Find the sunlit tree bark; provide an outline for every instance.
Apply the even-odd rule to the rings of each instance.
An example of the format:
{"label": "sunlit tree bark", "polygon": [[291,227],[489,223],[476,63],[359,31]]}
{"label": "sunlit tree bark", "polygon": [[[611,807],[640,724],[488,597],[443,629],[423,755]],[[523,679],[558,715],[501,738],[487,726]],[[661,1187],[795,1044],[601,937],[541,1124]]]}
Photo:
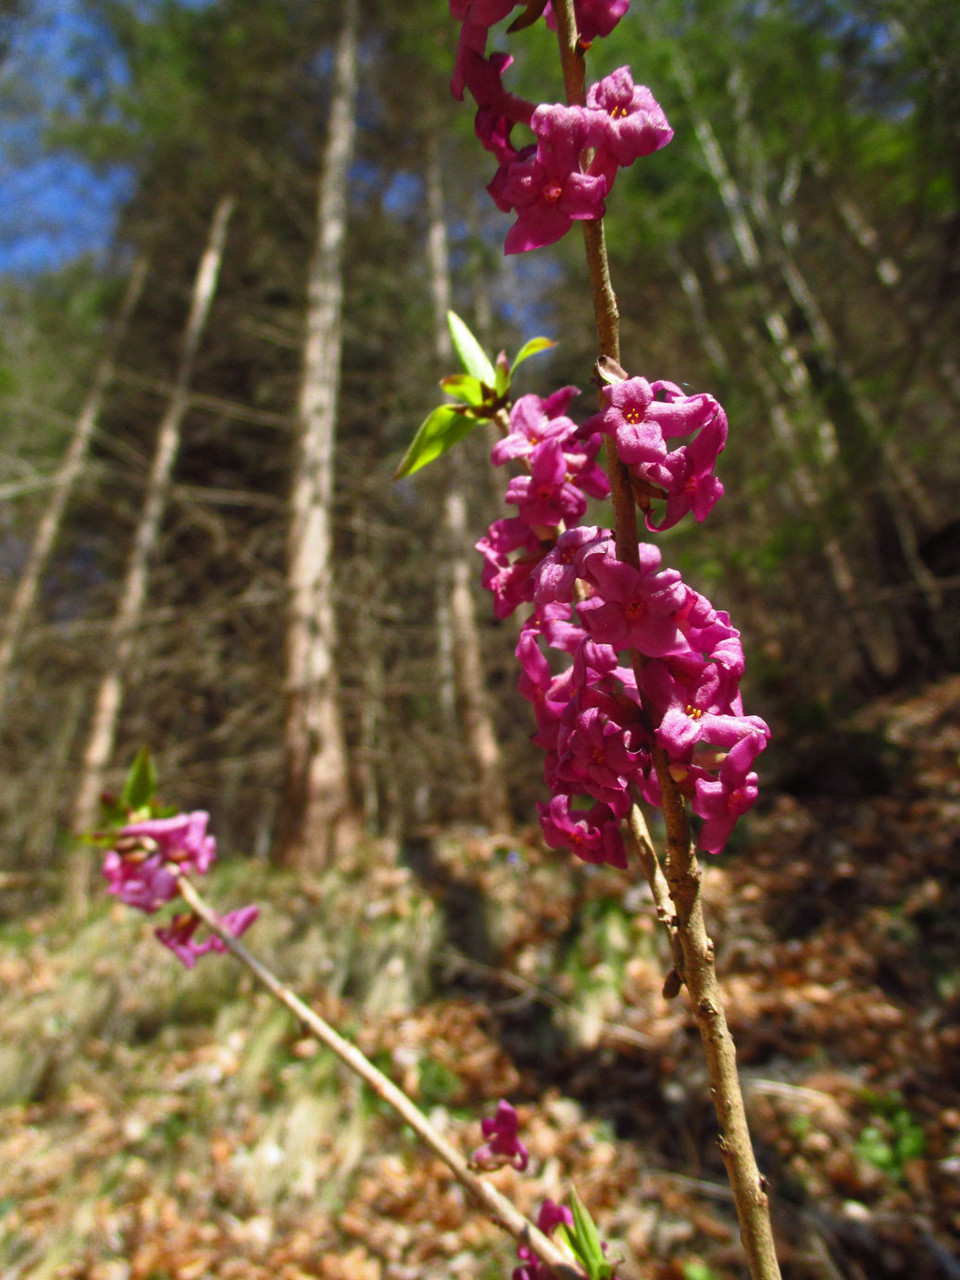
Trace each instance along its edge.
{"label": "sunlit tree bark", "polygon": [[[476,574],[459,454],[447,459],[443,515],[446,538],[446,598],[438,614],[438,649],[442,659],[445,654],[456,689],[456,701],[461,713],[463,737],[476,770],[480,814],[488,825],[501,830],[509,826],[509,808],[500,750],[487,694],[484,665],[471,583]],[[451,345],[446,317],[450,306],[450,270],[440,162],[432,133],[428,147],[427,187],[429,220],[428,245],[435,319],[435,344],[439,362],[449,364]]]}
{"label": "sunlit tree bark", "polygon": [[358,62],[358,0],[344,0],[327,137],[319,181],[316,237],[310,269],[297,420],[297,440],[288,537],[288,614],[286,638],[286,694],[283,797],[276,860],[304,872],[322,869],[354,830],[347,758],[335,662],[337,631],[333,592],[332,510],[334,482],[334,444],[339,398],[342,337],[343,263],[347,227],[349,171],[354,152]]}
{"label": "sunlit tree bark", "polygon": [[33,610],[40,584],[59,534],[71,494],[84,466],[106,392],[114,378],[116,353],[143,289],[147,271],[146,259],[140,258],[136,262],[129,278],[122,305],[105,350],[97,367],[91,388],[78,416],[65,454],[55,477],[50,499],[37,528],[25,566],[0,630],[0,719],[3,714],[14,659],[20,638]]}
{"label": "sunlit tree bark", "polygon": [[[823,530],[822,548],[834,588],[844,607],[844,615],[851,630],[852,640],[868,673],[874,677],[879,676],[885,657],[875,620],[860,594],[856,578],[841,540],[830,529],[824,513],[820,488],[809,468],[803,461],[797,432],[784,396],[765,367],[757,347],[759,338],[748,328],[744,334],[747,342],[749,374],[760,390],[769,412],[774,435],[789,461],[789,482],[801,505]],[[707,316],[702,287],[694,270],[674,246],[669,252],[670,263],[676,271],[696,328],[709,359],[720,374],[730,370],[730,361]]]}
{"label": "sunlit tree bark", "polygon": [[[74,807],[74,829],[79,833],[89,831],[96,823],[105,774],[113,752],[124,691],[124,682],[129,670],[137,627],[146,598],[150,560],[157,545],[172,474],[180,446],[182,425],[189,403],[189,385],[195,359],[208,320],[217,285],[234,199],[227,195],[218,202],[211,224],[208,241],[195,278],[192,299],[171,399],[158,429],[156,444],[141,511],[107,647],[109,665],[97,690]],[[83,849],[72,860],[68,889],[72,909],[80,915],[85,909],[89,891],[89,854]]]}

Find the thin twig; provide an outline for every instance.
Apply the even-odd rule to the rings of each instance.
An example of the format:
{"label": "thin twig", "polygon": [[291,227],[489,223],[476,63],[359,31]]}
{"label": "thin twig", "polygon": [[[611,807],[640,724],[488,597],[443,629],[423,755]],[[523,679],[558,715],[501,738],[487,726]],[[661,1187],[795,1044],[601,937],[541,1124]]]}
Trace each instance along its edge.
{"label": "thin twig", "polygon": [[582,1280],[582,1276],[565,1253],[517,1210],[515,1206],[489,1183],[475,1174],[461,1155],[433,1125],[408,1096],[370,1062],[366,1057],[287,987],[256,957],[222,925],[218,917],[185,874],[177,872],[182,896],[199,917],[261,984],[350,1069],[363,1079],[380,1099],[388,1103],[450,1169],[454,1176],[481,1206],[489,1217],[520,1243],[527,1245],[562,1280]]}
{"label": "thin twig", "polygon": [[634,803],[628,816],[627,843],[638,857],[652,894],[657,917],[665,929],[673,953],[674,967],[664,982],[663,993],[664,998],[671,999],[678,995],[684,979],[685,965],[683,950],[677,927],[677,919],[668,884],[650,836],[645,817],[639,805]]}

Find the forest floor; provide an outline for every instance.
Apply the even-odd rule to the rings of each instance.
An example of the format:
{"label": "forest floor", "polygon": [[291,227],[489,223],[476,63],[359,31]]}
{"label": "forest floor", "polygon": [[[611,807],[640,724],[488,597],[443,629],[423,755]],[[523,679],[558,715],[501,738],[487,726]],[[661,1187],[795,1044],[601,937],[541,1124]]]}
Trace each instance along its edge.
{"label": "forest floor", "polygon": [[[30,912],[9,900],[0,922],[0,1273],[5,1279],[178,1280],[322,1277],[326,1280],[494,1280],[514,1266],[512,1243],[471,1210],[441,1164],[226,957],[210,957],[188,973],[154,941],[146,919],[102,899],[79,931],[52,910]],[[683,997],[667,1002],[660,991],[669,963],[644,884],[611,871],[575,866],[526,840],[436,831],[400,850],[368,845],[309,889],[251,863],[225,863],[212,878],[211,896],[222,910],[256,898],[264,908],[248,942],[412,1094],[465,1153],[480,1144],[479,1121],[505,1096],[518,1107],[532,1167],[491,1175],[529,1213],[575,1184],[629,1276],[660,1280],[738,1280],[745,1276],[694,1024]],[[705,875],[705,895],[761,1165],[770,1180],[784,1280],[958,1280],[960,1260],[960,677],[869,709],[805,777],[803,768]]]}

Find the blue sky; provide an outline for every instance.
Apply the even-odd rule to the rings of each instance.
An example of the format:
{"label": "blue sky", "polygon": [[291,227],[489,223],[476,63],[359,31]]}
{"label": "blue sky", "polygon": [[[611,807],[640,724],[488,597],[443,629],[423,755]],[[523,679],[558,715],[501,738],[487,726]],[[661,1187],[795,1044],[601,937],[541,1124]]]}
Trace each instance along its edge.
{"label": "blue sky", "polygon": [[43,145],[44,131],[55,111],[77,116],[82,109],[79,97],[70,86],[71,78],[92,74],[78,49],[78,40],[94,41],[98,49],[96,74],[122,83],[124,69],[74,0],[38,0],[29,20],[13,26],[10,52],[0,77],[0,272],[26,274],[57,266],[84,253],[103,253],[110,244],[119,203],[129,194],[132,177],[119,166],[100,174],[68,153],[48,154]]}

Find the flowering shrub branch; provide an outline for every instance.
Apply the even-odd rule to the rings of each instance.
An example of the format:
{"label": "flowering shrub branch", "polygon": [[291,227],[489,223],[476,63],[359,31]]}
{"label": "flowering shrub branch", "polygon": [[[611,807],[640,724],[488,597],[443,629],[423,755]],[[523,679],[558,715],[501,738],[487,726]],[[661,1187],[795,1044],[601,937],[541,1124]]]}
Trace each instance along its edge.
{"label": "flowering shrub branch", "polygon": [[[625,0],[529,0],[510,31],[526,28],[543,16],[557,31],[566,102],[536,105],[504,88],[510,56],[486,53],[489,31],[516,7],[512,0],[450,0],[461,27],[451,88],[476,101],[475,133],[499,165],[487,189],[499,208],[516,216],[505,240],[505,253],[525,252],[551,245],[579,221],[588,264],[597,336],[598,411],[579,424],[570,414],[577,387],[510,399],[516,367],[553,343],[540,337],[525,344],[511,364],[504,352],[492,363],[464,323],[450,313],[451,336],[463,370],[440,383],[449,398],[424,419],[396,473],[408,477],[453,447],[481,422],[493,421],[501,433],[491,460],[520,468],[505,487],[510,515],[495,521],[477,544],[497,618],[530,605],[516,644],[520,693],[532,706],[549,799],[537,805],[543,837],[551,848],[569,848],[583,861],[627,869],[629,852],[639,861],[670,943],[674,965],[663,986],[667,999],[687,987],[704,1048],[725,1160],[752,1280],[779,1278],[765,1186],[754,1157],[701,898],[702,873],[690,829],[701,851],[718,854],[758,794],[754,763],[770,737],[764,720],[745,712],[739,687],[745,664],[739,635],[730,618],[663,564],[658,547],[638,537],[638,511],[648,533],[659,533],[689,516],[702,523],[724,492],[714,470],[729,434],[726,413],[709,393],[689,395],[673,382],[629,374],[620,364],[619,320],[604,239],[604,207],[619,169],[669,144],[673,132],[649,88],[636,85],[626,66],[586,88],[586,53],[592,40],[609,34],[628,8]],[[484,1142],[468,1162],[389,1079],[273,975],[238,939],[257,919],[255,905],[218,916],[195,887],[216,856],[205,813],[171,814],[154,810],[152,765],[141,756],[111,817],[104,871],[111,894],[148,913],[181,896],[191,910],[155,932],[188,968],[210,951],[228,951],[419,1134],[489,1215],[519,1241],[521,1263],[514,1280],[611,1279],[616,1268],[575,1192],[569,1209],[546,1201],[534,1226],[476,1172],[509,1164],[522,1172],[529,1159],[515,1111],[505,1099],[481,1127]],[[667,837],[663,861],[650,838],[642,805],[662,808]],[[590,500],[611,498],[614,528],[584,523]],[[518,147],[512,137],[515,127],[530,129],[536,141]]]}
{"label": "flowering shrub branch", "polygon": [[[618,315],[604,239],[603,215],[618,169],[668,144],[673,132],[649,89],[636,85],[627,67],[586,88],[586,53],[592,40],[611,31],[628,7],[622,0],[553,0],[548,19],[557,31],[566,103],[537,106],[503,88],[509,55],[485,55],[489,29],[515,7],[506,0],[452,0],[451,8],[462,23],[452,86],[455,97],[468,90],[477,103],[476,136],[500,163],[488,190],[498,207],[517,216],[504,242],[507,254],[551,245],[579,221],[584,238],[598,342],[599,412],[579,426],[568,416],[574,388],[508,402],[509,378],[500,387],[496,421],[505,435],[492,452],[493,463],[520,462],[525,472],[509,481],[505,499],[517,515],[496,521],[477,545],[484,559],[482,582],[493,594],[495,615],[505,618],[524,602],[533,606],[517,642],[521,693],[533,706],[551,799],[538,806],[544,838],[552,848],[569,847],[583,860],[626,868],[625,821],[674,953],[664,995],[688,988],[706,1054],[725,1161],[753,1277],[779,1277],[765,1189],[753,1153],[701,900],[701,871],[692,840],[688,808],[700,819],[695,841],[705,852],[718,853],[758,793],[754,763],[770,736],[764,721],[744,712],[738,685],[745,666],[738,633],[726,615],[661,564],[660,550],[638,538],[637,510],[650,533],[667,529],[688,515],[703,522],[724,491],[714,468],[727,439],[727,416],[710,394],[686,395],[675,383],[630,375],[621,365]],[[662,808],[667,836],[662,866],[636,800]],[[611,496],[615,528],[582,525],[589,499]],[[535,22],[546,5],[532,2],[511,32]],[[515,127],[530,128],[537,141],[519,149],[511,138]],[[604,440],[608,474],[595,461]],[[544,649],[566,657],[552,666]]]}
{"label": "flowering shrub branch", "polygon": [[[353,1044],[342,1036],[282,982],[233,935],[203,898],[187,875],[182,872],[178,878],[180,892],[187,903],[221,943],[279,1003],[283,1005],[352,1071],[356,1074],[409,1125],[446,1165],[487,1215],[544,1263],[559,1280],[583,1280],[570,1257],[538,1227],[525,1218],[491,1183],[478,1176],[460,1153],[431,1123],[421,1110]],[[522,1144],[516,1143],[518,1151],[525,1151]]]}
{"label": "flowering shrub branch", "polygon": [[[156,777],[148,752],[141,752],[131,769],[120,800],[107,804],[105,827],[113,826],[93,838],[106,847],[102,869],[110,893],[126,904],[151,914],[180,897],[190,910],[155,930],[157,937],[190,969],[201,956],[214,952],[230,953],[253,974],[257,981],[401,1117],[435,1153],[491,1219],[514,1237],[536,1274],[557,1276],[560,1280],[583,1280],[575,1249],[549,1239],[553,1223],[537,1225],[525,1218],[515,1206],[477,1172],[509,1163],[523,1171],[530,1157],[520,1138],[517,1113],[503,1100],[494,1118],[482,1121],[481,1132],[486,1141],[468,1162],[401,1089],[278,978],[238,939],[257,919],[258,908],[252,905],[220,916],[199,892],[193,877],[207,873],[215,858],[215,840],[207,834],[208,815],[203,811],[171,815],[158,810],[154,797]],[[198,943],[194,937],[201,925],[209,932],[206,940]]]}

